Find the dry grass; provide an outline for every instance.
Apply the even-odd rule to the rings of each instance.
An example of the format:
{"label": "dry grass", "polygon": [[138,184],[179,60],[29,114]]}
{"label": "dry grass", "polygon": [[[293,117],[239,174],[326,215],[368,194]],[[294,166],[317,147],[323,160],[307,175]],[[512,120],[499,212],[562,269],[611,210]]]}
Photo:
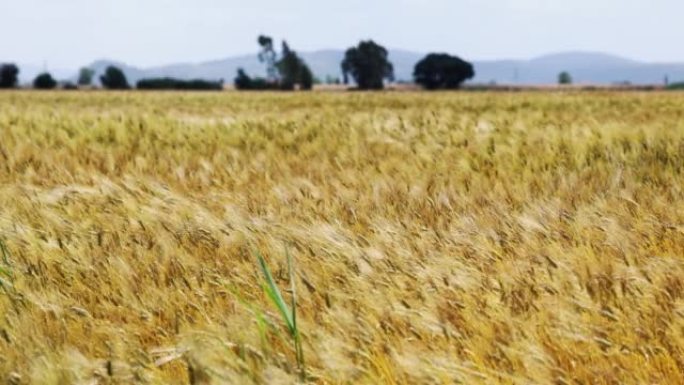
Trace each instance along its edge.
{"label": "dry grass", "polygon": [[676,94],[565,93],[479,94],[328,94],[22,93],[0,93],[0,237],[8,250],[0,302],[0,380],[20,384],[150,384],[295,383],[300,376],[287,327],[264,291],[255,252],[262,252],[287,303],[291,293],[285,249],[290,250],[296,267],[297,321],[306,360],[307,382],[337,384],[684,384],[684,96]]}

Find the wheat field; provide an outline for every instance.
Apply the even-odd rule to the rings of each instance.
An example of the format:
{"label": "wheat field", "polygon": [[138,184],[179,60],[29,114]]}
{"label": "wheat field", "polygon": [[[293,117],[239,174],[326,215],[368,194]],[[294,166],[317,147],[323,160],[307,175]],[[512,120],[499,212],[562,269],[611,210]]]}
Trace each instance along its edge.
{"label": "wheat field", "polygon": [[[684,93],[550,92],[518,93],[202,93],[0,92],[0,380],[10,384],[549,384],[684,384]],[[296,321],[297,346],[290,322]]]}

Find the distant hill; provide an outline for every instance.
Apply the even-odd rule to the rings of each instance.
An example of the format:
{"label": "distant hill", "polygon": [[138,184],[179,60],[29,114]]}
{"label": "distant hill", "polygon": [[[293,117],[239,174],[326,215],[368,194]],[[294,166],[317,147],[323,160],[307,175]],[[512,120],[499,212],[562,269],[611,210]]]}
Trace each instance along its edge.
{"label": "distant hill", "polygon": [[684,79],[684,63],[645,63],[603,53],[583,52],[568,52],[539,57],[531,60],[483,61],[474,63],[477,75],[473,82],[480,83],[492,82],[510,84],[543,84],[556,83],[559,72],[568,71],[571,75],[575,83],[602,84],[611,84],[627,82],[634,84],[662,84],[666,76],[671,80]]}
{"label": "distant hill", "polygon": [[[672,81],[684,80],[684,63],[645,63],[599,52],[566,52],[539,57],[529,60],[508,60],[474,61],[476,76],[470,83],[527,84],[546,84],[555,83],[559,72],[568,71],[576,83],[609,84],[628,82],[635,84],[662,84],[666,75]],[[144,77],[155,77],[170,76],[184,79],[199,78],[214,80],[223,79],[228,83],[232,82],[238,68],[243,68],[251,75],[264,76],[264,65],[258,61],[256,54],[252,54],[199,63],[181,63],[149,68],[139,68],[106,60],[97,61],[89,65],[99,74],[103,72],[107,65],[114,64],[120,66],[132,83]],[[319,50],[321,51],[299,52],[319,79],[324,80],[328,77],[341,78],[340,63],[344,54],[342,50]],[[390,59],[394,66],[397,80],[411,81],[414,64],[422,58],[425,54],[404,50],[390,50]]]}
{"label": "distant hill", "polygon": [[[139,68],[122,63],[108,60],[99,60],[89,65],[98,75],[102,73],[108,65],[115,65],[123,70],[130,82],[134,83],[142,78],[151,77],[162,77],[167,76],[185,79],[200,78],[212,80],[224,79],[225,83],[232,82],[239,68],[243,68],[251,76],[265,76],[265,68],[263,63],[259,62],[256,54],[252,54],[199,63],[182,63],[146,68]],[[343,57],[343,52],[335,50],[323,50],[311,52],[304,52],[300,54],[310,67],[316,76],[323,80],[328,76],[341,78],[340,63]]]}

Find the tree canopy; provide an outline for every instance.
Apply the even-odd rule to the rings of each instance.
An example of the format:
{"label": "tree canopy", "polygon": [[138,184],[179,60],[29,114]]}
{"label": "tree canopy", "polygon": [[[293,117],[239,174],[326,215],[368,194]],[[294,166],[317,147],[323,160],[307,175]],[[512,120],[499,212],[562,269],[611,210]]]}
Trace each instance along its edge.
{"label": "tree canopy", "polygon": [[78,79],[78,84],[82,86],[89,86],[93,83],[92,82],[95,72],[90,68],[85,67],[80,69]]}
{"label": "tree canopy", "polygon": [[19,69],[15,64],[8,63],[0,65],[0,88],[12,88],[16,87],[18,83],[18,79]]}
{"label": "tree canopy", "polygon": [[294,90],[298,85],[299,89],[310,90],[313,86],[314,77],[310,69],[304,61],[289,46],[286,41],[282,41],[282,51],[278,60],[278,54],[273,47],[273,39],[267,36],[261,35],[258,40],[261,50],[258,56],[259,60],[266,64],[267,78],[251,78],[241,67],[238,72],[234,82],[235,87],[240,90],[264,90],[271,89]]}
{"label": "tree canopy", "polygon": [[280,88],[284,90],[293,90],[297,84],[302,89],[308,90],[312,88],[313,84],[313,76],[309,68],[306,64],[296,53],[296,52],[290,49],[287,42],[283,41],[282,44],[281,58],[276,64],[280,77]]}
{"label": "tree canopy", "polygon": [[261,48],[261,50],[258,55],[259,61],[266,64],[267,70],[267,79],[274,83],[278,81],[278,74],[276,66],[276,62],[277,54],[274,49],[273,40],[270,36],[260,35],[257,40]]}
{"label": "tree canopy", "polygon": [[461,59],[461,58],[444,53],[430,53],[415,65],[413,75],[415,82],[420,85],[429,90],[442,89],[456,89],[460,87],[463,82],[474,77],[475,73],[472,64]]}
{"label": "tree canopy", "polygon": [[567,85],[572,84],[573,81],[571,76],[568,72],[564,71],[565,72],[561,72],[558,76],[558,83],[562,85]]}
{"label": "tree canopy", "polygon": [[33,83],[33,87],[37,89],[54,89],[57,85],[57,81],[53,78],[51,74],[46,72],[40,74],[34,79]]}
{"label": "tree canopy", "polygon": [[366,41],[361,41],[357,47],[352,47],[347,50],[341,65],[345,83],[347,84],[351,74],[359,89],[384,89],[384,80],[393,80],[394,74],[392,63],[388,59],[388,51],[383,47],[371,40]]}
{"label": "tree canopy", "polygon": [[100,76],[100,80],[103,86],[108,89],[117,90],[129,89],[130,87],[125,75],[122,70],[117,67],[113,66],[108,66],[105,71],[104,75]]}

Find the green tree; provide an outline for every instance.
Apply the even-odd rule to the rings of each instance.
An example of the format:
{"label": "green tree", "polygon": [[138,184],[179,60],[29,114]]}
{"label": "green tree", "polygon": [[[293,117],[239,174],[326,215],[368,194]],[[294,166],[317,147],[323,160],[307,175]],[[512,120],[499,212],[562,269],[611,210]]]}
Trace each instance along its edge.
{"label": "green tree", "polygon": [[261,48],[261,50],[258,55],[259,61],[266,64],[267,78],[270,81],[274,83],[278,81],[278,71],[276,65],[277,54],[274,49],[273,40],[270,36],[260,35],[257,40]]}
{"label": "green tree", "polygon": [[291,50],[287,42],[283,41],[282,46],[281,58],[276,64],[280,77],[280,88],[286,90],[293,90],[298,85],[301,89],[310,90],[313,85],[313,75],[311,71],[304,61],[297,55],[295,51]]}
{"label": "green tree", "polygon": [[463,82],[474,77],[475,73],[472,64],[465,61],[457,57],[446,54],[430,53],[415,65],[413,74],[415,82],[420,85],[429,90],[442,89],[456,89],[460,87]]}
{"label": "green tree", "polygon": [[259,78],[250,78],[242,68],[238,69],[238,73],[234,81],[235,88],[239,90],[267,90],[269,89],[294,90],[298,85],[299,89],[309,90],[313,87],[314,79],[313,73],[303,60],[289,46],[286,41],[282,41],[282,51],[279,60],[277,52],[273,49],[273,39],[267,36],[262,35],[258,37],[258,42],[261,48],[258,58],[262,63],[266,63],[268,76],[267,79]]}
{"label": "green tree", "polygon": [[573,83],[572,77],[571,76],[568,72],[564,71],[558,75],[558,83],[562,85],[568,85]]}
{"label": "green tree", "polygon": [[57,85],[57,81],[49,73],[45,72],[40,74],[34,79],[33,83],[33,87],[37,89],[54,89]]}
{"label": "green tree", "polygon": [[380,89],[384,88],[384,80],[393,80],[393,67],[388,58],[388,51],[383,47],[377,44],[373,40],[361,41],[357,47],[352,47],[347,50],[341,65],[345,83],[347,85],[349,78],[349,74],[353,77],[359,89]]}
{"label": "green tree", "polygon": [[90,68],[85,67],[80,69],[78,79],[78,85],[83,86],[90,86],[92,83],[93,78],[95,74],[95,71]]}
{"label": "green tree", "polygon": [[18,83],[18,79],[19,69],[15,64],[9,63],[4,64],[0,65],[0,88],[12,88],[16,87]]}
{"label": "green tree", "polygon": [[300,79],[299,83],[300,85],[300,89],[305,90],[311,90],[315,82],[315,79],[312,72],[309,67],[305,63],[301,68]]}
{"label": "green tree", "polygon": [[117,90],[129,89],[130,87],[125,75],[122,70],[117,67],[113,66],[108,66],[105,71],[104,75],[100,76],[100,80],[103,86],[108,89]]}

